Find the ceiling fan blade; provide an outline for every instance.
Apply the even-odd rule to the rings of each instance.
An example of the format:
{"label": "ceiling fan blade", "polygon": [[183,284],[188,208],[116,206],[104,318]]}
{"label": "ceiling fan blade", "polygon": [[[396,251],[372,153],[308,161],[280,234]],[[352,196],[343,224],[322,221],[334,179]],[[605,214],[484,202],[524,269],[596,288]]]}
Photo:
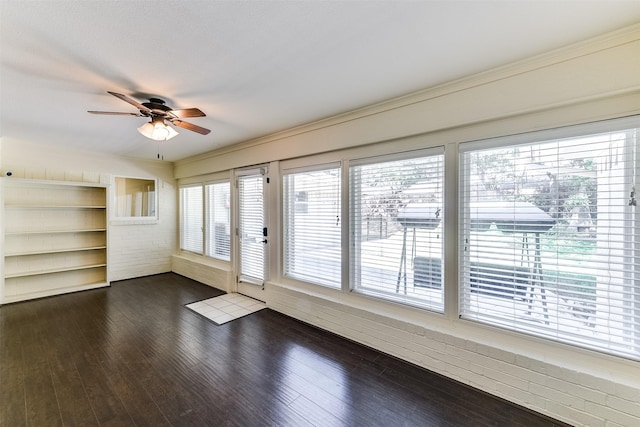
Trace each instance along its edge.
{"label": "ceiling fan blade", "polygon": [[125,95],[109,91],[106,91],[110,94],[134,106],[140,110],[145,111],[151,112],[151,110],[147,107],[129,97]]}
{"label": "ceiling fan blade", "polygon": [[142,117],[142,114],[138,113],[128,112],[116,112],[96,111],[89,111],[87,112],[92,114],[107,115],[118,115],[135,116]]}
{"label": "ceiling fan blade", "polygon": [[171,120],[171,123],[182,128],[205,135],[209,134],[211,130],[180,120],[175,119],[177,120]]}
{"label": "ceiling fan blade", "polygon": [[207,115],[199,109],[197,108],[189,108],[187,109],[174,109],[168,112],[168,114],[173,116],[177,118],[204,117]]}

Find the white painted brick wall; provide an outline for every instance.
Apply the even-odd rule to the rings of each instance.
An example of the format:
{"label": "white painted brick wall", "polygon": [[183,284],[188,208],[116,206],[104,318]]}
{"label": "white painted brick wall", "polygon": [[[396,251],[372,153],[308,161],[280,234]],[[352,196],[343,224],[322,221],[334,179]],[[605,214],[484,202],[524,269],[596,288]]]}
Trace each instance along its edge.
{"label": "white painted brick wall", "polygon": [[[640,417],[616,409],[609,406],[600,405],[592,402],[587,402],[585,409],[588,413],[603,419],[608,422],[617,423],[624,426],[640,426]],[[638,402],[635,402],[634,406],[638,406]]]}
{"label": "white painted brick wall", "polygon": [[[101,183],[109,184],[113,175],[158,179],[159,221],[153,224],[145,223],[126,225],[115,225],[109,222],[108,227],[109,242],[108,249],[108,273],[110,281],[120,280],[171,271],[171,257],[177,244],[177,191],[173,177],[173,169],[170,163],[130,159],[70,150],[53,149],[44,145],[21,144],[11,147],[10,159],[3,158],[2,169],[13,171],[13,178]],[[78,171],[78,164],[83,166],[87,171]]]}
{"label": "white painted brick wall", "polygon": [[232,292],[233,276],[230,267],[225,268],[213,265],[205,260],[199,260],[195,257],[176,255],[171,256],[171,271],[229,293]]}
{"label": "white painted brick wall", "polygon": [[[567,365],[561,366],[548,362],[545,357],[534,357],[527,354],[504,350],[488,343],[431,330],[424,326],[404,321],[306,293],[272,284],[267,284],[266,303],[270,308],[431,370],[562,421],[578,426],[612,427],[617,426],[640,426],[640,387],[634,387],[607,379],[607,371],[600,378]],[[640,375],[640,368],[636,371],[631,371],[629,375]]]}
{"label": "white painted brick wall", "polygon": [[117,222],[110,224],[108,229],[110,244],[109,274],[112,281],[161,273],[171,271],[171,257],[177,244],[177,215],[177,199],[176,186],[163,182],[159,187],[159,219],[157,223],[123,224]]}

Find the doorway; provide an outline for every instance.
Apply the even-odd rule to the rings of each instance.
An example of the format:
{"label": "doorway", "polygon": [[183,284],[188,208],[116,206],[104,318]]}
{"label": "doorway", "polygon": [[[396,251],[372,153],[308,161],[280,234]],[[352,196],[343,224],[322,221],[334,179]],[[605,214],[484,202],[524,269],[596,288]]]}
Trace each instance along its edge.
{"label": "doorway", "polygon": [[268,170],[266,166],[237,171],[236,177],[238,208],[237,231],[236,235],[237,243],[237,292],[259,300],[264,301],[263,289],[266,278],[266,261],[269,238],[267,227],[267,222],[265,204],[265,185],[268,179],[267,174]]}

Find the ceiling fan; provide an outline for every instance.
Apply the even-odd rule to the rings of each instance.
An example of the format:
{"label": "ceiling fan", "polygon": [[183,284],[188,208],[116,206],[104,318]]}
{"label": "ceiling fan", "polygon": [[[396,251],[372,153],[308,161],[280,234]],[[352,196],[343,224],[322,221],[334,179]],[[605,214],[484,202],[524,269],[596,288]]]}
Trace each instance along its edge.
{"label": "ceiling fan", "polygon": [[159,98],[149,98],[148,102],[140,103],[133,99],[123,94],[108,91],[108,93],[138,108],[139,112],[117,112],[95,111],[87,111],[92,114],[111,115],[122,115],[142,117],[149,117],[151,121],[138,128],[138,131],[145,136],[154,140],[163,141],[172,138],[178,134],[173,128],[167,125],[167,122],[173,125],[204,135],[210,134],[210,130],[182,120],[183,118],[200,117],[207,116],[199,108],[173,109],[166,105],[165,101]]}

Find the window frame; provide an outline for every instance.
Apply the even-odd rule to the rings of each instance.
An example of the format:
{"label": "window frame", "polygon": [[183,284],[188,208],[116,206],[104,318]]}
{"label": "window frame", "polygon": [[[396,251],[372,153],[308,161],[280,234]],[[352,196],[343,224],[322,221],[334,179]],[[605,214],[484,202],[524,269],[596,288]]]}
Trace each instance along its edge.
{"label": "window frame", "polygon": [[[636,139],[624,144],[635,144],[635,167],[625,169],[631,176],[624,175],[635,182],[640,178],[638,167],[640,158],[640,115],[622,118],[593,122],[507,136],[458,143],[458,186],[457,191],[458,213],[458,277],[456,290],[458,294],[458,315],[460,319],[502,330],[540,338],[572,347],[591,350],[615,356],[640,360],[640,321],[636,320],[635,331],[630,334],[632,340],[636,340],[635,350],[625,351],[612,344],[599,344],[597,339],[589,340],[581,336],[572,339],[569,333],[559,333],[555,336],[542,332],[540,328],[522,328],[489,322],[487,317],[465,310],[464,298],[469,296],[471,283],[465,283],[466,256],[465,247],[470,236],[470,229],[465,228],[465,217],[469,218],[470,203],[466,189],[469,184],[470,175],[465,175],[468,166],[465,162],[465,153],[513,147],[526,147],[558,140],[586,138],[600,134],[622,132],[631,129],[636,129]],[[631,220],[635,227],[636,233],[634,237],[636,249],[627,248],[625,253],[637,251],[640,246],[640,235],[639,231],[640,211],[636,209]],[[630,316],[640,320],[640,287],[631,285],[635,298],[635,313]],[[637,268],[632,279],[637,282],[640,278],[640,268]]]}
{"label": "window frame", "polygon": [[[282,261],[279,267],[283,278],[295,281],[299,281],[315,285],[334,290],[341,290],[343,287],[342,263],[343,255],[343,241],[344,237],[341,225],[339,230],[340,250],[339,272],[340,282],[334,285],[326,282],[315,280],[310,276],[306,276],[302,274],[291,273],[287,271],[287,265],[288,248],[286,235],[290,220],[286,215],[288,210],[285,204],[288,200],[287,189],[287,176],[307,173],[312,172],[319,172],[332,169],[338,170],[338,179],[337,206],[340,224],[342,224],[344,216],[342,209],[343,187],[343,168],[341,162],[329,162],[289,168],[284,168],[280,170],[281,194],[280,208],[281,216],[280,220],[282,233],[281,234]],[[294,214],[297,214],[296,207],[294,206]]]}
{"label": "window frame", "polygon": [[[203,255],[209,258],[227,262],[231,262],[232,219],[231,204],[232,191],[230,179],[219,179],[221,180],[208,181],[203,184],[204,200],[203,204],[204,214],[204,232]],[[226,206],[228,210],[227,220],[224,224],[229,231],[227,245],[228,249],[228,253],[226,257],[222,256],[216,256],[215,253],[218,247],[217,240],[218,233],[216,229],[216,224],[220,225],[220,222],[209,224],[210,214],[212,207],[208,187],[225,184],[228,186]],[[210,242],[213,242],[214,250],[210,253]]]}
{"label": "window frame", "polygon": [[[348,213],[349,239],[348,267],[349,275],[349,290],[354,293],[379,300],[400,304],[404,306],[420,308],[444,315],[446,307],[446,288],[444,279],[445,253],[445,227],[446,223],[444,213],[446,202],[445,198],[446,174],[446,150],[444,145],[436,145],[431,147],[389,153],[351,159],[346,166],[348,181],[348,199],[349,209]],[[357,234],[353,228],[354,215],[357,211],[355,204],[355,191],[352,180],[352,168],[380,164],[431,157],[441,156],[440,165],[441,171],[439,184],[440,188],[439,194],[441,199],[440,211],[442,215],[439,226],[441,235],[440,292],[441,302],[436,302],[415,298],[397,296],[387,292],[378,292],[358,286],[359,267],[356,267],[361,257],[355,247],[360,243]],[[408,261],[405,257],[405,266]]]}
{"label": "window frame", "polygon": [[[204,255],[204,231],[205,215],[204,208],[205,202],[204,185],[201,183],[193,183],[191,184],[179,186],[179,207],[180,211],[179,220],[179,247],[180,251],[202,256]],[[183,189],[199,188],[200,190],[202,203],[200,207],[201,223],[201,239],[202,241],[200,251],[193,250],[190,248],[185,248],[183,244],[185,236],[184,232],[185,216],[185,210],[186,208],[184,204]]]}
{"label": "window frame", "polygon": [[[231,232],[233,227],[231,214],[232,198],[231,180],[226,178],[220,178],[222,179],[210,180],[203,182],[193,182],[186,184],[179,185],[178,189],[179,199],[179,211],[178,238],[179,250],[184,253],[187,253],[218,261],[226,262],[230,263],[232,256]],[[206,188],[211,185],[222,184],[225,183],[229,185],[229,258],[215,256],[208,253],[208,240],[212,233],[215,233],[215,229],[208,222],[210,206],[209,205],[209,196]],[[202,243],[200,251],[197,251],[183,248],[184,203],[182,190],[186,188],[198,188],[201,190],[202,198],[201,212],[202,222]]]}
{"label": "window frame", "polygon": [[[159,220],[159,180],[156,178],[148,178],[117,175],[111,176],[112,198],[112,203],[113,209],[110,210],[110,224],[115,225],[128,225],[157,224]],[[141,211],[148,213],[145,215],[135,215],[131,213],[124,213],[125,207],[122,202],[121,198],[130,195],[126,190],[133,184],[145,184],[152,183],[153,191],[143,192],[142,197],[147,194],[147,200],[152,199],[147,205],[145,210],[142,206]]]}

